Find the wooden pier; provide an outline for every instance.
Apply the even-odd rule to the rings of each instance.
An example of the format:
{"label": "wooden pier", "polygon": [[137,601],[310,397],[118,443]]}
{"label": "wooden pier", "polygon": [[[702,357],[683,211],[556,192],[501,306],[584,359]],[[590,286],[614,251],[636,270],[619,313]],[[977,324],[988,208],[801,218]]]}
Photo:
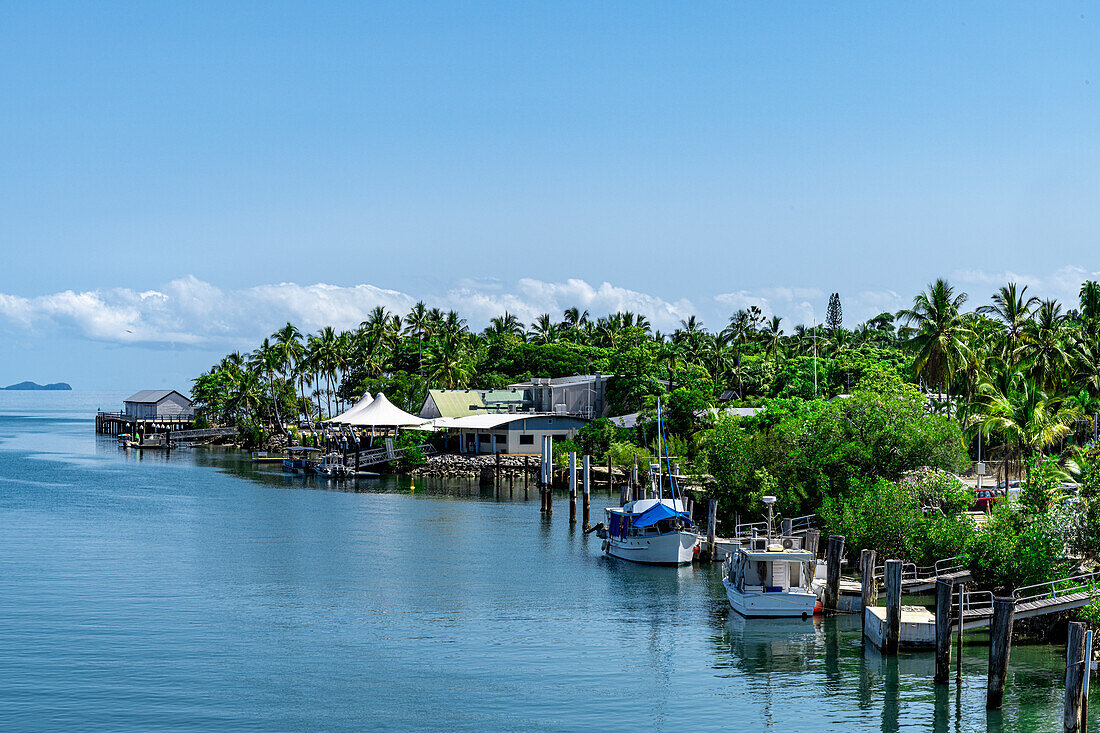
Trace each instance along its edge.
{"label": "wooden pier", "polygon": [[194,420],[193,416],[183,417],[136,418],[123,412],[108,412],[100,411],[96,413],[95,424],[95,430],[96,434],[114,435],[131,434],[163,433],[169,431],[173,432],[194,429]]}

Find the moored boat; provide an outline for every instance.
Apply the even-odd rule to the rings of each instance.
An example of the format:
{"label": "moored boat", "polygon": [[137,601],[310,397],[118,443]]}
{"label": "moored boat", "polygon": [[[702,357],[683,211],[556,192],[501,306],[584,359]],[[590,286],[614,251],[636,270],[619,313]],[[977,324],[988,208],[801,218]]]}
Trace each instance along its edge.
{"label": "moored boat", "polygon": [[[664,432],[660,401],[657,407],[659,444],[658,456],[649,460],[651,488],[654,498],[647,497],[631,501],[620,507],[605,508],[606,524],[599,533],[604,540],[603,548],[608,555],[637,563],[660,565],[681,565],[691,563],[698,550],[699,536],[679,494],[671,468],[672,460],[663,449]],[[667,469],[668,477],[667,489],[662,478],[662,461]]]}
{"label": "moored boat", "polygon": [[818,605],[817,594],[811,585],[816,561],[814,554],[802,548],[802,537],[774,536],[772,509],[776,497],[764,496],[764,502],[769,506],[766,536],[748,538],[731,552],[723,564],[723,582],[731,608],[745,617],[807,617],[813,615]]}

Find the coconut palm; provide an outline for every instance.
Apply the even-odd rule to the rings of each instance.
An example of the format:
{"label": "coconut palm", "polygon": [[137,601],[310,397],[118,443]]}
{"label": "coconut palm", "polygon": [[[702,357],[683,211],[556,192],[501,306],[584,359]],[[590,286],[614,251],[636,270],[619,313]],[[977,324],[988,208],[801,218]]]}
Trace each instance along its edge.
{"label": "coconut palm", "polygon": [[1036,313],[1034,320],[1028,322],[1024,336],[1015,354],[1017,360],[1025,360],[1030,364],[1028,372],[1032,379],[1049,391],[1056,390],[1066,375],[1070,372],[1076,353],[1076,344],[1073,332],[1066,327],[1066,319],[1061,313],[1061,307],[1055,300],[1043,301]]}
{"label": "coconut palm", "polygon": [[504,336],[514,336],[523,341],[524,335],[524,324],[514,315],[506,311],[503,315],[495,317],[491,319],[489,325],[483,332],[484,337],[491,340],[500,338]]}
{"label": "coconut palm", "polygon": [[543,344],[548,344],[553,343],[558,340],[559,329],[558,324],[554,323],[551,317],[548,313],[543,313],[536,317],[536,318],[527,334],[530,341]]}
{"label": "coconut palm", "polygon": [[978,307],[975,312],[992,316],[1004,323],[1004,354],[1014,355],[1026,330],[1026,326],[1031,320],[1034,308],[1041,302],[1035,295],[1025,299],[1028,286],[1018,287],[1017,283],[1011,282],[1000,288],[992,297],[992,304]]}
{"label": "coconut palm", "polygon": [[967,339],[973,335],[960,315],[960,309],[967,299],[967,293],[957,293],[945,280],[939,279],[930,285],[928,291],[915,297],[913,307],[899,311],[896,317],[905,321],[909,330],[905,346],[914,353],[914,372],[933,384],[938,384],[941,393],[951,390],[950,379],[961,363],[968,348]]}

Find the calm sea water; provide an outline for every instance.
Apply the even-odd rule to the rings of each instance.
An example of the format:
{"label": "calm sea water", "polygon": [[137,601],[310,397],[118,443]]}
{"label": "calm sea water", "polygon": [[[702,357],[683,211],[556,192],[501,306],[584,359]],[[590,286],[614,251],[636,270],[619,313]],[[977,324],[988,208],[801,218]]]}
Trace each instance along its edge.
{"label": "calm sea water", "polygon": [[563,500],[551,521],[539,516],[537,494],[518,485],[495,490],[464,482],[365,480],[353,491],[252,466],[246,455],[212,448],[136,455],[93,433],[94,410],[120,404],[122,393],[0,393],[0,728],[7,730],[191,729],[324,730],[360,729],[541,730],[599,729],[837,731],[1051,731],[1060,729],[1064,667],[1060,648],[1022,645],[1014,649],[1004,711],[987,715],[983,707],[987,648],[978,642],[966,646],[962,687],[932,685],[933,656],[909,653],[888,660],[861,646],[857,619],[746,622],[729,612],[716,568],[646,568],[603,558],[597,540],[569,526]]}

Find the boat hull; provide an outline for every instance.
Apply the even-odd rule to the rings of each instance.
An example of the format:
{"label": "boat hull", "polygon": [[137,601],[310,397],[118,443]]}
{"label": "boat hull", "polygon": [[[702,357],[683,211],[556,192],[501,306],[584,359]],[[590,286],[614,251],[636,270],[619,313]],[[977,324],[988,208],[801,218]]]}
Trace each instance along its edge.
{"label": "boat hull", "polygon": [[750,618],[810,617],[814,614],[817,601],[817,595],[809,590],[770,592],[755,591],[741,592],[726,578],[723,582],[731,608],[741,615]]}
{"label": "boat hull", "polygon": [[607,539],[607,554],[621,559],[644,564],[663,565],[684,565],[692,562],[698,542],[698,536],[691,532],[680,531],[659,535],[620,538],[614,537]]}

